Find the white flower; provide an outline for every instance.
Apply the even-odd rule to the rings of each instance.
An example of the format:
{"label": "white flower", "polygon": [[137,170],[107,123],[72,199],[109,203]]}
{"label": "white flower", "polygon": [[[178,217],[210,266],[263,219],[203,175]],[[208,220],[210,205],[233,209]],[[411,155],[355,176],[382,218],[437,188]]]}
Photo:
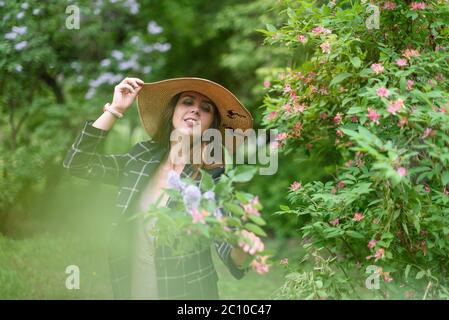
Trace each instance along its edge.
{"label": "white flower", "polygon": [[29,5],[26,1],[25,4],[24,2],[21,6],[21,8],[25,10],[28,9]]}
{"label": "white flower", "polygon": [[0,1],[0,7],[2,7],[6,4],[5,3],[4,1]]}
{"label": "white flower", "polygon": [[75,61],[70,64],[72,68],[78,72],[82,71],[81,70],[81,64],[79,62]]}
{"label": "white flower", "polygon": [[172,46],[168,43],[160,43],[158,42],[154,44],[153,48],[161,52],[165,52],[169,50],[171,47]]}
{"label": "white flower", "polygon": [[110,59],[103,59],[100,64],[102,67],[106,67],[110,65],[111,63]]}
{"label": "white flower", "polygon": [[13,26],[12,31],[20,35],[22,35],[26,33],[27,31],[27,27],[25,26],[19,27]]}
{"label": "white flower", "polygon": [[124,5],[124,6],[129,8],[132,15],[133,14],[137,14],[139,10],[139,4],[134,1],[136,0],[127,0]]}
{"label": "white flower", "polygon": [[152,67],[150,66],[145,66],[143,69],[143,73],[146,74],[150,73],[152,69]]}
{"label": "white flower", "polygon": [[38,8],[34,9],[33,8],[32,14],[34,15],[38,15],[40,13],[40,9]]}
{"label": "white flower", "polygon": [[18,64],[15,68],[15,69],[17,72],[21,72],[23,69],[22,65]]}
{"label": "white flower", "polygon": [[92,98],[96,91],[94,88],[89,88],[89,89],[85,96],[85,99],[90,100]]}
{"label": "white flower", "polygon": [[24,12],[19,12],[16,16],[17,19],[19,20],[23,18],[25,14]]}
{"label": "white flower", "polygon": [[124,55],[121,51],[115,50],[114,49],[111,53],[111,56],[117,60],[122,60],[124,56]]}
{"label": "white flower", "polygon": [[20,42],[15,45],[15,49],[18,51],[19,51],[25,48],[26,47],[28,42],[26,41],[22,41]]}
{"label": "white flower", "polygon": [[139,43],[140,42],[140,38],[137,36],[132,36],[130,40],[130,43],[135,45]]}
{"label": "white flower", "polygon": [[158,34],[162,32],[163,30],[163,28],[159,26],[156,22],[152,21],[150,21],[147,26],[147,29],[148,33],[153,34]]}
{"label": "white flower", "polygon": [[12,40],[16,38],[17,36],[18,35],[14,32],[10,32],[5,34],[5,39]]}

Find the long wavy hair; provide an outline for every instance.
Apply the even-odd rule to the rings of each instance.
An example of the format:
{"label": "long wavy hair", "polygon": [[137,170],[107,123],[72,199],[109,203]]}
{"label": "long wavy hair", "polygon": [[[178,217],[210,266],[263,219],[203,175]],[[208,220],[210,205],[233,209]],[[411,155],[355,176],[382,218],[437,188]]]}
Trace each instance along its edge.
{"label": "long wavy hair", "polygon": [[[156,142],[162,147],[166,148],[166,153],[162,156],[165,157],[170,150],[170,135],[174,129],[172,121],[174,111],[180,97],[183,92],[180,92],[172,97],[167,106],[164,110],[161,116],[161,120],[155,134],[152,138]],[[221,118],[216,105],[211,100],[213,108],[213,122],[209,128],[218,129],[221,122]],[[198,169],[211,169],[222,166],[222,164],[206,164],[202,162],[203,160],[201,156],[201,164],[194,164],[197,170],[196,177],[199,171]]]}

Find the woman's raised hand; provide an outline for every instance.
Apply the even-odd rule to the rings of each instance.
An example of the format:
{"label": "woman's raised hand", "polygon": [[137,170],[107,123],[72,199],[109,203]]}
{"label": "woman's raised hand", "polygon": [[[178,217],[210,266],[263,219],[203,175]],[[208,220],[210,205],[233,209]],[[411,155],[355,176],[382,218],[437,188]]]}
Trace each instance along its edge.
{"label": "woman's raised hand", "polygon": [[114,89],[113,100],[111,104],[111,107],[120,112],[123,113],[131,106],[134,100],[138,93],[142,88],[144,83],[141,79],[135,78],[131,78],[127,77],[121,81],[118,85],[116,85]]}

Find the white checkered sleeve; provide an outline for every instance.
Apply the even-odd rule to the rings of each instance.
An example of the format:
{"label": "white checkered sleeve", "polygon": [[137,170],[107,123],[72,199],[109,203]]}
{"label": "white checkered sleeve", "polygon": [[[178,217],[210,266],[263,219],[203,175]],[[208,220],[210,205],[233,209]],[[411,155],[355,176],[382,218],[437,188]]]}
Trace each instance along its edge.
{"label": "white checkered sleeve", "polygon": [[64,168],[66,168],[71,175],[85,179],[117,186],[124,167],[132,158],[130,153],[120,154],[115,154],[103,155],[102,152],[103,143],[109,132],[92,126],[93,120],[86,120],[81,131],[73,144],[67,153],[63,163]]}

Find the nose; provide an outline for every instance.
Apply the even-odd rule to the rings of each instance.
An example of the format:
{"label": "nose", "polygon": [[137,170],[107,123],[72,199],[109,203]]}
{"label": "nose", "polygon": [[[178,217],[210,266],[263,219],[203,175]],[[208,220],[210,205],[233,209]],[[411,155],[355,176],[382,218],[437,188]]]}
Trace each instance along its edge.
{"label": "nose", "polygon": [[199,105],[195,104],[191,106],[190,112],[192,112],[197,115],[201,114],[200,113],[199,110]]}

